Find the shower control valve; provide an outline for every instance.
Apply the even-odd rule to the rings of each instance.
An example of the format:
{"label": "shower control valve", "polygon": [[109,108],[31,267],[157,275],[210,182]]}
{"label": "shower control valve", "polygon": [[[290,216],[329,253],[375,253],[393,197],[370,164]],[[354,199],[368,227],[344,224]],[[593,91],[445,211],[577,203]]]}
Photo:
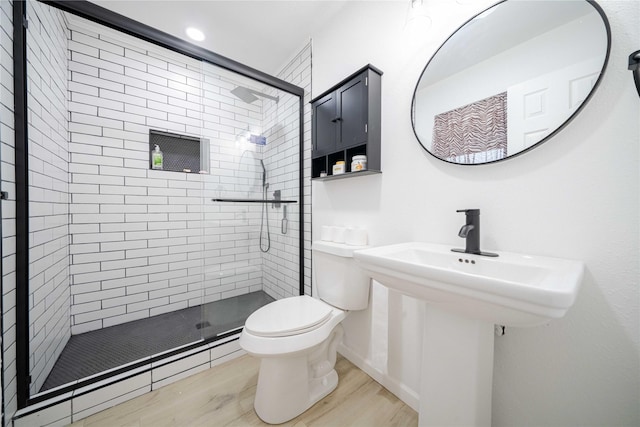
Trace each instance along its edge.
{"label": "shower control valve", "polygon": [[[275,190],[273,194],[273,196],[274,200],[278,201],[281,200],[281,190]],[[280,208],[281,204],[282,203],[277,202],[273,202],[275,203],[272,203],[272,208]]]}

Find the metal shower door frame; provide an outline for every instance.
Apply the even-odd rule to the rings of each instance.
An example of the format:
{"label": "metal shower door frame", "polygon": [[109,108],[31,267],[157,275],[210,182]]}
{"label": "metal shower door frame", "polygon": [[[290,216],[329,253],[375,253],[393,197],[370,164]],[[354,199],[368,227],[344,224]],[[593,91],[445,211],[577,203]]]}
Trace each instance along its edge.
{"label": "metal shower door frame", "polygon": [[[27,1],[14,0],[13,7],[14,88],[16,203],[16,338],[17,404],[20,409],[84,386],[98,382],[136,367],[130,366],[80,382],[72,386],[60,388],[32,399],[29,394],[30,375],[29,368],[29,312],[28,308],[29,294],[29,194],[27,98],[26,17]],[[116,13],[85,0],[64,1],[36,0],[40,2],[61,10],[195,59],[206,62],[255,80],[299,97],[299,201],[300,205],[299,216],[300,227],[299,246],[299,273],[300,295],[304,294],[304,113],[304,89],[273,76],[258,70]],[[190,349],[186,347],[163,355],[162,359]]]}

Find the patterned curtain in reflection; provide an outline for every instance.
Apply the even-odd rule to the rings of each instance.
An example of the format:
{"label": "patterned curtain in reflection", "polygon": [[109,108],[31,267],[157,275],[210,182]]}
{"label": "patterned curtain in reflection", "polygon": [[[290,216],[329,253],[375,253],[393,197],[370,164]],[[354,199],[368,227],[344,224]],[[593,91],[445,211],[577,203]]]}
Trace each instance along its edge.
{"label": "patterned curtain in reflection", "polygon": [[470,163],[485,162],[502,159],[507,155],[507,93],[504,92],[435,116],[434,120],[433,143],[433,154],[443,159],[460,163]]}

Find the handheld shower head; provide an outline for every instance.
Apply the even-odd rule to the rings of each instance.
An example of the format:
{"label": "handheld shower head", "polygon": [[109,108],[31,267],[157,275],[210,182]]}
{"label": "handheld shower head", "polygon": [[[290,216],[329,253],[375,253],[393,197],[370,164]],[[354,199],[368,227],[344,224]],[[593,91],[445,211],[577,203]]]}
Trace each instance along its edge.
{"label": "handheld shower head", "polygon": [[263,170],[262,175],[262,185],[264,188],[267,184],[268,187],[268,185],[266,182],[266,168],[262,159],[261,158],[260,163],[261,165]]}

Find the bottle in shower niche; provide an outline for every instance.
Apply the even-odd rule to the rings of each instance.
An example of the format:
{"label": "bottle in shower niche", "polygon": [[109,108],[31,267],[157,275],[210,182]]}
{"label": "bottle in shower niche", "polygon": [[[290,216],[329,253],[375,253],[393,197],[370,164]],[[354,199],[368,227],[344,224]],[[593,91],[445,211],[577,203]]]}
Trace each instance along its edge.
{"label": "bottle in shower niche", "polygon": [[153,151],[151,156],[152,162],[152,169],[157,170],[162,170],[163,168],[163,154],[158,145],[155,145],[155,147]]}

